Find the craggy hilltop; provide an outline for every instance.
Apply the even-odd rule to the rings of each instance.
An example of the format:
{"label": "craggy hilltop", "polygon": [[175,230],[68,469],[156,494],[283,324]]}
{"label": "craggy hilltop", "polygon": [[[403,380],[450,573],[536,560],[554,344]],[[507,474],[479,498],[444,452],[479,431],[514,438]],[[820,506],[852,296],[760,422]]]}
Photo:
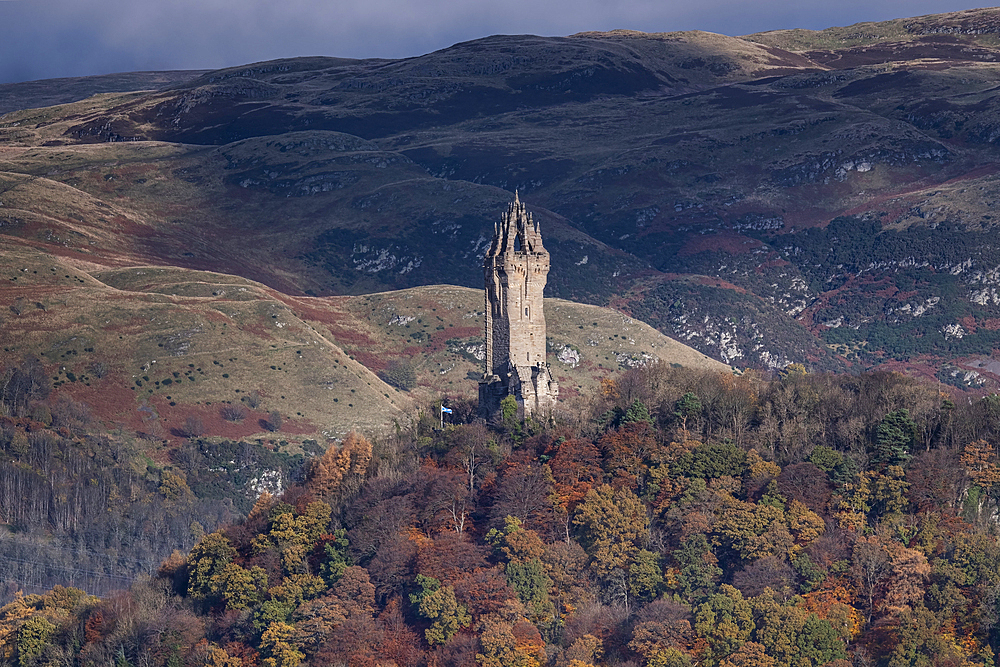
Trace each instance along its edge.
{"label": "craggy hilltop", "polygon": [[[615,307],[728,364],[773,368],[797,361],[818,369],[887,367],[967,386],[995,386],[988,359],[1000,332],[999,255],[993,233],[996,184],[998,10],[981,9],[819,31],[777,31],[738,38],[706,33],[588,33],[562,38],[497,35],[406,60],[289,59],[206,73],[176,73],[162,90],[102,94],[61,106],[12,112],[0,120],[3,228],[7,242],[28,243],[76,262],[119,265],[159,264],[237,274],[290,294],[356,294],[441,283],[480,287],[478,264],[489,226],[517,188],[541,221],[553,254],[551,295]],[[53,91],[17,83],[24,104],[51,102]],[[98,76],[88,85],[105,92],[110,83]],[[154,79],[136,75],[132,87]]]}

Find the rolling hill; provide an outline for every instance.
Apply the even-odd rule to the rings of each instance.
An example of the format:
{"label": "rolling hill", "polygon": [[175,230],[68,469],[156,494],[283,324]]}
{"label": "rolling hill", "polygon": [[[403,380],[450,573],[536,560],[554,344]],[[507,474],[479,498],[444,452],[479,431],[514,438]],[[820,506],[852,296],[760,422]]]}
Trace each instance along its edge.
{"label": "rolling hill", "polygon": [[[378,434],[395,424],[407,427],[420,407],[442,398],[473,399],[482,370],[482,292],[468,288],[435,286],[349,297],[291,296],[238,276],[161,266],[110,268],[70,261],[28,247],[3,244],[0,295],[11,308],[1,316],[0,343],[6,361],[15,362],[26,356],[38,356],[51,372],[55,390],[85,404],[109,428],[122,428],[173,444],[191,435],[190,419],[201,426],[198,435],[229,439],[257,437],[296,451],[303,440],[339,438],[352,429]],[[618,370],[656,359],[689,367],[729,371],[727,367],[611,309],[549,299],[548,309],[550,361],[563,388],[566,410],[583,408],[572,397],[594,394],[601,379]],[[394,362],[413,366],[414,384],[408,392],[386,385],[377,375]],[[278,429],[270,424],[276,411],[281,418]]]}
{"label": "rolling hill", "polygon": [[[108,267],[162,266],[238,275],[295,298],[358,295],[439,284],[479,287],[479,257],[491,225],[516,188],[541,220],[553,263],[549,292],[555,297],[613,307],[728,364],[776,369],[795,361],[816,369],[892,368],[964,386],[997,386],[987,369],[1000,335],[1000,298],[996,295],[1000,250],[992,235],[998,190],[997,60],[1000,10],[983,9],[816,31],[777,31],[735,38],[707,33],[583,33],[569,37],[493,36],[406,60],[287,59],[177,77],[156,91],[136,90],[143,81],[58,106],[14,111],[0,118],[0,229],[7,238],[76,265]],[[45,99],[42,81],[27,100]]]}

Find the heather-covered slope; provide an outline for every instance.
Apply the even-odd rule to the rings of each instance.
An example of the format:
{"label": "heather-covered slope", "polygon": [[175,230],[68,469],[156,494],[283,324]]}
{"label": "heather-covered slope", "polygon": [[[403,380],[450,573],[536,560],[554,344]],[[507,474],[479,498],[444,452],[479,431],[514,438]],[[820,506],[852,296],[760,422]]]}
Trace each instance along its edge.
{"label": "heather-covered slope", "polygon": [[[217,71],[154,92],[106,94],[64,106],[10,113],[0,123],[0,168],[4,173],[8,233],[45,245],[52,239],[100,263],[174,265],[239,274],[292,294],[356,294],[442,283],[478,287],[478,254],[511,191],[518,188],[541,221],[553,259],[551,295],[615,306],[729,364],[775,368],[797,360],[818,369],[889,365],[950,380],[989,365],[1000,304],[992,295],[1000,258],[991,241],[997,187],[997,10],[984,9],[821,31],[782,31],[739,38],[699,32],[650,34],[621,31],[554,38],[497,35],[406,60],[288,59]],[[987,372],[971,380],[991,384],[997,379]]]}

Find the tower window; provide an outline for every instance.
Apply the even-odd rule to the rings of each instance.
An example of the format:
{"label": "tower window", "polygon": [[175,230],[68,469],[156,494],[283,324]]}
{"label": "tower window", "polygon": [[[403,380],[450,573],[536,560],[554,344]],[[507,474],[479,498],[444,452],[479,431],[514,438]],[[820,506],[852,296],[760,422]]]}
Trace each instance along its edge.
{"label": "tower window", "polygon": [[529,310],[526,306],[524,313],[526,317],[529,315]]}

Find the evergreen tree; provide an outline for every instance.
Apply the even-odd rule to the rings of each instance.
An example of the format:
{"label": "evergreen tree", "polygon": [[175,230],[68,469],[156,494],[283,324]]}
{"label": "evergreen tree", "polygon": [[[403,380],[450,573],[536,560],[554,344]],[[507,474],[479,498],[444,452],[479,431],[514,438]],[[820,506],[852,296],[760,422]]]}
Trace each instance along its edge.
{"label": "evergreen tree", "polygon": [[883,466],[900,465],[904,464],[910,459],[910,452],[918,437],[918,430],[916,424],[911,418],[907,409],[903,408],[886,415],[876,427],[873,460]]}

